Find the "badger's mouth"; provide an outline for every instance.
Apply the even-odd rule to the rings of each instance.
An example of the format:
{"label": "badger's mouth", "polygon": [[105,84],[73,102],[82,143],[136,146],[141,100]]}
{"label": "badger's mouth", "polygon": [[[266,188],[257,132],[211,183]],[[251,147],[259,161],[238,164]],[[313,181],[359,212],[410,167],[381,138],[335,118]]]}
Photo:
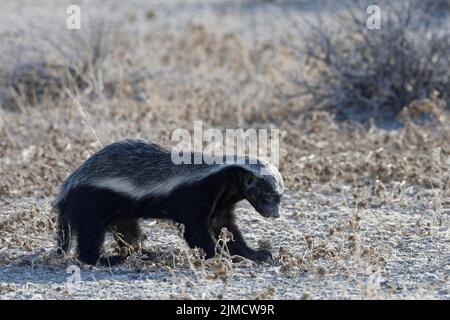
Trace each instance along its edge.
{"label": "badger's mouth", "polygon": [[270,218],[279,218],[280,216],[280,210],[279,205],[272,205],[270,206],[263,206],[259,209],[261,210],[257,210],[263,217]]}
{"label": "badger's mouth", "polygon": [[261,216],[265,217],[266,218],[279,218],[280,216],[280,203],[278,202],[264,202],[262,203],[256,199],[251,198],[247,198],[247,200],[257,212],[261,214]]}

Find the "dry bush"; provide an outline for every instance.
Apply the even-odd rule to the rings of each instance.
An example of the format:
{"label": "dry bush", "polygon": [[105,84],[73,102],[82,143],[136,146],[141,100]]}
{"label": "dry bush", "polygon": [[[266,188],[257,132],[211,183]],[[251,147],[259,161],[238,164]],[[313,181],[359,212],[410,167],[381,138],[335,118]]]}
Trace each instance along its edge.
{"label": "dry bush", "polygon": [[68,97],[67,90],[87,96],[91,100],[105,99],[106,96],[111,97],[117,85],[117,78],[111,65],[111,57],[116,54],[115,48],[124,38],[112,22],[98,19],[90,23],[83,32],[75,33],[64,31],[50,32],[47,25],[30,25],[25,31],[16,26],[16,32],[24,37],[22,41],[17,40],[14,33],[5,35],[2,41],[4,47],[5,55],[0,62],[0,106],[11,111],[19,111],[26,107],[47,105],[58,106],[63,99]]}
{"label": "dry bush", "polygon": [[413,101],[426,99],[435,93],[447,104],[450,98],[450,32],[434,25],[435,17],[423,2],[400,2],[391,3],[385,2],[381,5],[381,15],[382,21],[380,30],[371,30],[366,27],[367,16],[361,6],[353,6],[338,18],[336,23],[327,25],[324,21],[310,25],[303,47],[290,46],[303,60],[304,66],[299,73],[294,74],[290,79],[300,88],[295,95],[309,96],[312,108],[332,110],[336,114],[338,119],[347,119],[366,120],[370,118],[383,119],[391,119]]}

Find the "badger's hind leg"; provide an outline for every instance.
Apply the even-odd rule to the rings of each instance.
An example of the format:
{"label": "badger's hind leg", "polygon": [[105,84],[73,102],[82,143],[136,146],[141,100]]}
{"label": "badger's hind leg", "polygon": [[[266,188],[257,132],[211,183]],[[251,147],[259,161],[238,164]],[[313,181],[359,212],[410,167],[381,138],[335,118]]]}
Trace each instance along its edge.
{"label": "badger's hind leg", "polygon": [[94,265],[99,261],[101,255],[102,247],[106,230],[105,231],[105,226],[97,222],[91,221],[84,221],[79,227],[77,231],[77,249],[78,259],[83,262],[87,264]]}
{"label": "badger's hind leg", "polygon": [[101,223],[95,222],[90,223],[85,221],[78,231],[77,234],[77,247],[78,259],[84,263],[92,265],[100,264],[98,265],[110,266],[121,263],[126,259],[122,256],[102,256],[102,246],[106,232],[107,226]]}
{"label": "badger's hind leg", "polygon": [[114,214],[114,210],[120,205],[121,198],[109,190],[97,189],[86,187],[79,187],[71,190],[67,195],[63,205],[64,213],[61,217],[66,217],[70,223],[71,233],[76,235],[77,241],[77,257],[81,262],[92,265],[98,264],[105,265],[112,265],[124,261],[123,257],[106,257],[102,256],[103,246],[105,236],[110,218]]}

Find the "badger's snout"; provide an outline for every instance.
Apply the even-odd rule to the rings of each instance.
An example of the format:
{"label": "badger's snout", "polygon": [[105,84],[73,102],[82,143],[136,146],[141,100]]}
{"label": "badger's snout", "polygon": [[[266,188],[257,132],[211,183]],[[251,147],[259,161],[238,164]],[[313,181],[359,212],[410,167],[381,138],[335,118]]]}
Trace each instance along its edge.
{"label": "badger's snout", "polygon": [[260,211],[261,215],[268,218],[279,218],[280,216],[280,209],[279,205],[271,205],[269,206],[263,206]]}

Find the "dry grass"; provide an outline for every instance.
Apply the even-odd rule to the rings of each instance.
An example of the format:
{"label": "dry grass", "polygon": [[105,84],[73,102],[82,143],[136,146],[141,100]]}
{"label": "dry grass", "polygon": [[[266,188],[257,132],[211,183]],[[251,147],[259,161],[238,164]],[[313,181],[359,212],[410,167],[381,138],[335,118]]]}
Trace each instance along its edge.
{"label": "dry grass", "polygon": [[[50,14],[58,8],[57,2],[49,4],[44,13],[27,1],[25,11],[48,16],[48,28],[55,39],[71,39],[75,42],[59,50],[52,43],[37,36],[45,31],[24,26],[9,25],[0,31],[7,35],[15,28],[34,39],[28,47],[5,36],[1,48],[10,54],[1,63],[0,110],[0,298],[202,298],[309,299],[338,298],[449,298],[450,144],[450,121],[440,96],[433,95],[407,104],[396,120],[402,125],[394,130],[384,129],[371,123],[336,122],[333,112],[312,109],[303,98],[286,99],[285,93],[298,89],[285,79],[294,66],[304,63],[286,46],[285,31],[290,31],[293,13],[280,20],[281,11],[269,3],[259,11],[247,11],[228,6],[225,14],[220,5],[206,7],[191,0],[186,7],[199,10],[195,18],[186,19],[170,5],[135,5],[120,13],[115,12],[110,18],[121,23],[120,28],[105,28],[105,22],[94,24],[78,35],[55,32],[60,16]],[[280,165],[288,189],[281,218],[269,223],[254,213],[247,204],[239,208],[239,218],[245,235],[253,246],[273,248],[275,266],[256,266],[248,262],[232,263],[226,253],[207,262],[197,250],[188,250],[174,227],[162,222],[146,225],[147,243],[156,253],[150,262],[134,256],[123,266],[111,269],[82,266],[83,285],[76,290],[65,287],[67,265],[77,263],[72,255],[62,261],[53,254],[55,219],[49,204],[62,180],[78,165],[102,145],[124,137],[140,137],[171,147],[170,134],[176,127],[193,128],[193,121],[201,119],[208,126],[222,128],[277,127],[282,130]],[[85,13],[91,18],[105,9],[93,3]],[[414,120],[424,112],[432,116],[430,121],[420,124]],[[35,75],[37,68],[44,67],[45,81]],[[12,80],[25,84],[22,90],[15,90]],[[291,38],[291,44],[301,46],[302,38]],[[273,28],[269,33],[264,19],[271,21]],[[14,52],[25,57],[11,62]],[[251,16],[254,25],[245,25]],[[301,17],[308,14],[293,10]],[[12,77],[20,69],[21,77]],[[225,234],[221,246],[229,240]]]}

